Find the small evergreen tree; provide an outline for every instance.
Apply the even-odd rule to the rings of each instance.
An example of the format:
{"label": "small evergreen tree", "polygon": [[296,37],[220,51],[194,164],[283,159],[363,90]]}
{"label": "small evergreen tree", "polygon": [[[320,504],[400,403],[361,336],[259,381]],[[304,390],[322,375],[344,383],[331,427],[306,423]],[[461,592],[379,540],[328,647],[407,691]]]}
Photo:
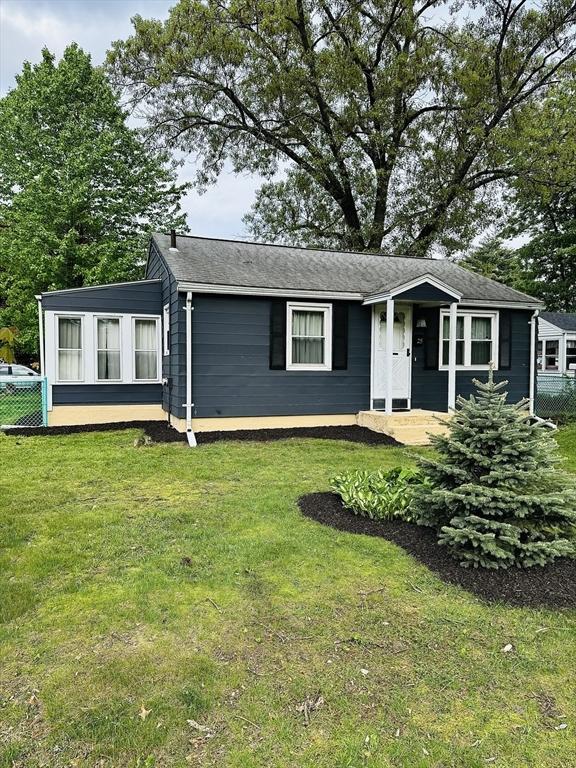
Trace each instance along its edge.
{"label": "small evergreen tree", "polygon": [[461,565],[491,568],[543,565],[561,556],[575,556],[576,497],[571,479],[558,468],[557,444],[548,429],[530,419],[524,400],[514,405],[506,402],[505,381],[496,384],[491,370],[487,382],[474,381],[478,393],[467,399],[460,397],[446,436],[434,436],[432,442],[440,456],[437,460],[422,459],[420,465],[430,484],[417,493],[415,501],[417,523],[437,528],[440,544],[446,546]]}

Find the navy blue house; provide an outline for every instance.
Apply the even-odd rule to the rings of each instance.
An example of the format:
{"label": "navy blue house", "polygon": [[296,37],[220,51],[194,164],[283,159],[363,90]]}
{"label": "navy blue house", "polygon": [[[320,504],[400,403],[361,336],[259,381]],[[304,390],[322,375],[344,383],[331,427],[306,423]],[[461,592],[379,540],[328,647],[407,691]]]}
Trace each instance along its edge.
{"label": "navy blue house", "polygon": [[54,425],[164,418],[190,436],[201,430],[352,424],[360,411],[424,410],[448,413],[458,394],[468,395],[473,389],[472,380],[493,365],[497,379],[508,379],[511,398],[532,397],[535,368],[535,317],[541,305],[538,300],[462,268],[451,261],[329,251],[184,236],[155,234],[150,242],[145,278],[141,281],[51,292],[40,296],[44,368],[49,384],[49,424]]}

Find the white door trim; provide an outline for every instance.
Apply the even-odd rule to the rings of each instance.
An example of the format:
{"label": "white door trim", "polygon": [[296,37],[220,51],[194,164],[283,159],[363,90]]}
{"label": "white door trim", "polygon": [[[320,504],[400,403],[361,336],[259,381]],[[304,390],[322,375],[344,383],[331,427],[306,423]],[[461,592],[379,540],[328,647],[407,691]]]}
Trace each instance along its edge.
{"label": "white door trim", "polygon": [[[378,387],[376,382],[378,345],[378,320],[380,312],[386,311],[386,303],[378,304],[372,306],[371,326],[371,356],[370,379],[370,408],[374,409],[374,402],[385,398],[377,397],[378,391]],[[412,361],[413,351],[412,347],[413,335],[413,306],[411,303],[395,302],[394,311],[396,312],[400,309],[406,311],[407,322],[405,331],[409,346],[405,347],[411,350],[408,359],[407,388],[405,397],[398,397],[395,399],[406,399],[408,410],[411,410],[412,374]]]}

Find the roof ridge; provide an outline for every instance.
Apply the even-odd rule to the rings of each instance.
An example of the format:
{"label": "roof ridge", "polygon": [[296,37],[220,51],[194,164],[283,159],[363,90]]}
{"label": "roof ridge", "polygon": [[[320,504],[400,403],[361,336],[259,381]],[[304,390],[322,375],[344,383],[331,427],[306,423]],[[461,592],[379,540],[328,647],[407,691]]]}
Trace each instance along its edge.
{"label": "roof ridge", "polygon": [[[255,245],[267,247],[284,248],[294,250],[350,255],[367,256],[374,256],[390,258],[399,258],[430,262],[443,261],[445,259],[435,259],[431,257],[422,257],[403,254],[367,251],[349,251],[338,249],[301,246],[282,243],[274,243],[227,238],[175,233],[177,238],[182,238],[250,245]],[[170,237],[170,233],[160,232],[153,232],[151,236],[161,235],[165,237]]]}

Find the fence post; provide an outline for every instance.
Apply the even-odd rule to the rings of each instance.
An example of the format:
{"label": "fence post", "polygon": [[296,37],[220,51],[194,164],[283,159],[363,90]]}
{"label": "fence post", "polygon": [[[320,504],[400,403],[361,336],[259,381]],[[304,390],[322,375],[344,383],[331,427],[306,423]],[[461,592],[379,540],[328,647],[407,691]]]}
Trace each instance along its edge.
{"label": "fence post", "polygon": [[43,377],[41,384],[42,404],[42,425],[46,427],[48,424],[48,382],[46,377]]}

